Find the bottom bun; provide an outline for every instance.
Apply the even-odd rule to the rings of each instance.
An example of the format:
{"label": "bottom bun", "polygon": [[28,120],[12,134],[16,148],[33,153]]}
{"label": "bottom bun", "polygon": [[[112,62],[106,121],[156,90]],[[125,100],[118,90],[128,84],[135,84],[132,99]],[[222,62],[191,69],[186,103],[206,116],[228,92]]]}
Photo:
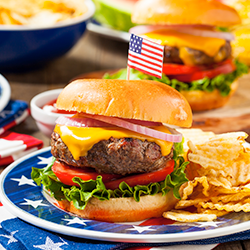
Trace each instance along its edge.
{"label": "bottom bun", "polygon": [[192,110],[195,111],[202,111],[214,109],[221,107],[225,105],[236,90],[238,86],[238,81],[236,81],[231,84],[231,90],[229,95],[224,97],[220,93],[217,89],[211,92],[203,91],[199,90],[193,91],[181,91],[181,94],[186,98],[190,105]]}
{"label": "bottom bun", "polygon": [[84,210],[80,210],[75,208],[72,202],[66,200],[58,201],[59,206],[64,210],[68,211],[83,218],[96,220],[110,222],[128,222],[139,221],[147,219],[153,217],[161,217],[164,212],[172,209],[178,200],[173,196],[173,192],[171,191],[166,194],[163,197],[161,192],[153,196],[150,195],[142,196],[141,195],[140,202],[136,202],[133,197],[125,198],[112,198],[109,200],[101,201],[96,198],[91,198]]}

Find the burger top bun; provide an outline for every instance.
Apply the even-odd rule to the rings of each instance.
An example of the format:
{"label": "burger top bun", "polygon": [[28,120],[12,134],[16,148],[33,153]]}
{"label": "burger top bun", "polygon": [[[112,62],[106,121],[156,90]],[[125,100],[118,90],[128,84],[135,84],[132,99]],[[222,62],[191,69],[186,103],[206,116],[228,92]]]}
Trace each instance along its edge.
{"label": "burger top bun", "polygon": [[226,27],[242,23],[240,17],[236,10],[215,0],[150,0],[139,0],[136,4],[133,11],[132,16],[132,22],[139,24],[151,24],[155,25],[174,24],[199,24]]}
{"label": "burger top bun", "polygon": [[140,120],[160,122],[181,127],[190,127],[192,123],[192,111],[187,101],[179,92],[165,84],[159,82],[142,80],[125,80],[103,79],[80,79],[72,82],[66,86],[59,96],[56,104],[57,108],[62,110],[82,112],[107,116],[111,116],[130,119],[136,119]]}

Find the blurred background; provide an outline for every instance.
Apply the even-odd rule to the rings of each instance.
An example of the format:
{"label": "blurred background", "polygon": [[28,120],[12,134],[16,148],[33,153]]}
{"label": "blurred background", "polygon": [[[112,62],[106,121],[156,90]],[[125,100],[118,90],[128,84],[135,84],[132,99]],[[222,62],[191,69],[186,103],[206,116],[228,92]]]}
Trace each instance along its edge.
{"label": "blurred background", "polygon": [[[56,118],[61,115],[55,107],[54,103],[61,90],[71,81],[78,78],[109,78],[123,78],[127,75],[119,69],[126,69],[127,65],[130,34],[129,30],[137,25],[131,18],[137,0],[0,0],[0,134],[0,138],[9,141],[29,135],[33,138],[34,149],[50,146],[50,134],[53,129]],[[248,70],[250,63],[250,0],[213,0],[234,8],[242,22],[225,27],[207,27],[207,32],[222,32],[223,37],[227,36],[231,42],[232,50],[228,58],[220,62],[221,72],[216,74],[217,79],[228,70],[238,79],[238,86],[220,107],[205,110],[193,109],[193,127],[216,133],[236,131],[244,131],[250,134],[250,77]],[[196,87],[202,83],[215,86],[216,82],[210,83],[207,77],[210,72],[214,73],[215,66],[199,65],[188,65],[189,70],[197,70],[207,75],[194,80]],[[11,150],[4,156],[0,157],[0,170],[29,151],[20,152]],[[181,86],[178,90],[185,92],[190,82],[179,77],[177,81],[173,80],[172,74],[164,76],[165,81],[177,86]],[[237,61],[241,73],[236,73],[233,63]],[[135,72],[134,77],[148,78]],[[201,99],[205,102],[206,97],[202,95]],[[230,34],[235,35],[233,40]],[[195,91],[191,97],[196,96]],[[189,71],[186,77],[191,75]],[[205,93],[209,95],[207,88]],[[10,132],[13,136],[10,140]],[[226,249],[222,245],[220,249]]]}
{"label": "blurred background", "polygon": [[[132,22],[131,16],[136,0],[57,0],[50,1],[42,0],[37,1],[31,0],[9,0],[0,2],[0,72],[7,81],[10,88],[9,94],[2,91],[2,106],[7,105],[9,99],[26,101],[30,109],[30,103],[33,97],[45,91],[62,88],[72,80],[81,77],[102,77],[106,72],[113,73],[127,66],[128,48],[130,35],[128,30],[138,24]],[[194,126],[220,133],[227,130],[248,130],[248,117],[250,101],[247,94],[249,90],[248,84],[249,78],[245,72],[240,79],[240,85],[233,97],[224,107],[201,112],[194,112]],[[232,32],[235,36],[235,40],[231,41],[232,51],[232,58],[249,65],[250,60],[249,41],[249,8],[248,1],[234,0],[223,0],[223,3],[235,8],[242,20],[241,24],[234,25],[226,28],[226,32]],[[13,131],[31,135],[42,140],[45,146],[49,145],[49,137],[40,130],[32,116],[28,116],[20,125],[12,127]],[[228,128],[226,120],[233,116],[238,118],[234,120],[235,125]],[[43,97],[42,105],[49,101],[48,98]],[[51,111],[44,113],[51,116]],[[4,100],[3,96],[8,96]]]}

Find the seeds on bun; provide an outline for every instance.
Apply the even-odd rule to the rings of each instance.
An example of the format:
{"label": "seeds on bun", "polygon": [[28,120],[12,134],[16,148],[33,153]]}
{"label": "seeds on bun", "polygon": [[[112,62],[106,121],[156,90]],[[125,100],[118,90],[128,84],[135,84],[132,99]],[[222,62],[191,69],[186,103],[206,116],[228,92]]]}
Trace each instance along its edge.
{"label": "seeds on bun", "polygon": [[151,81],[140,81],[92,79],[79,79],[66,86],[59,96],[56,104],[59,110],[75,111],[78,113],[70,117],[59,117],[51,138],[51,152],[54,157],[53,161],[45,170],[34,169],[31,176],[38,184],[42,183],[47,190],[58,200],[59,206],[65,210],[86,218],[114,222],[143,220],[152,217],[160,217],[163,212],[172,208],[179,197],[178,190],[181,184],[187,181],[184,171],[186,164],[181,156],[182,150],[182,136],[173,128],[178,127],[190,127],[192,122],[192,114],[190,106],[184,97],[177,91],[162,83]]}

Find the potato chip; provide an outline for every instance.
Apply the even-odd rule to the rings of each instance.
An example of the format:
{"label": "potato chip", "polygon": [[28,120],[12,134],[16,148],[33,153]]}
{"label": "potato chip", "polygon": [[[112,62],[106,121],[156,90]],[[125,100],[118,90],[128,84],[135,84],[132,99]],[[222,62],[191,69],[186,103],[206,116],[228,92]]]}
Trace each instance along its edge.
{"label": "potato chip", "polygon": [[11,25],[19,25],[42,26],[46,26],[54,24],[58,22],[77,17],[83,14],[88,10],[84,1],[85,0],[21,0],[0,0],[0,24]]}
{"label": "potato chip", "polygon": [[215,135],[213,132],[206,132],[199,129],[191,128],[193,129],[178,129],[176,130],[182,134],[184,138],[184,142],[183,146],[185,151],[187,152],[189,149],[188,145],[187,144],[188,141],[192,141],[195,144],[200,142],[204,142]]}
{"label": "potato chip", "polygon": [[194,192],[194,188],[198,186],[199,184],[203,187],[201,193],[205,195],[203,196],[208,196],[208,193],[209,185],[205,176],[201,176],[203,177],[198,177],[193,180],[188,182],[184,184],[184,187],[182,191],[182,199],[186,199]]}
{"label": "potato chip", "polygon": [[237,212],[241,211],[250,212],[250,152],[249,148],[245,143],[245,138],[247,138],[247,134],[243,132],[234,132],[217,135],[210,134],[202,140],[193,140],[189,133],[187,144],[187,158],[190,163],[186,168],[186,173],[189,181],[183,184],[180,189],[181,199],[176,204],[175,209],[183,209],[192,206],[196,207],[197,210],[193,217],[185,212],[181,211],[179,214],[175,211],[168,212],[165,216],[178,221],[199,221],[199,217],[203,220],[209,220],[211,217],[202,217],[207,214],[217,217],[230,212]]}
{"label": "potato chip", "polygon": [[220,210],[224,210],[228,212],[238,212],[242,211],[246,212],[250,212],[250,201],[249,199],[247,200],[243,200],[240,202],[230,202],[226,204],[225,204],[221,202],[216,203],[210,202],[200,203],[200,204],[203,208],[207,208]]}
{"label": "potato chip", "polygon": [[209,209],[205,209],[199,206],[197,208],[197,212],[200,214],[212,214],[217,216],[218,217],[223,216],[229,213],[228,211],[222,210]]}
{"label": "potato chip", "polygon": [[212,221],[216,219],[217,218],[216,214],[206,214],[192,213],[187,211],[181,210],[174,210],[166,212],[163,213],[163,217],[169,219],[181,222],[190,222],[207,221]]}
{"label": "potato chip", "polygon": [[[204,143],[199,143],[195,145],[191,142],[187,142],[190,147],[190,151],[188,154],[188,159],[191,163],[187,170],[187,174],[192,173],[194,168],[196,172],[196,176],[205,176],[208,178],[208,182],[216,186],[221,186],[227,188],[243,185],[250,181],[250,155],[249,150],[245,148],[244,143],[244,138],[246,138],[246,133],[229,133],[221,135],[215,136]],[[199,166],[198,168],[197,163]]]}
{"label": "potato chip", "polygon": [[211,197],[211,201],[214,203],[222,202],[225,203],[234,202],[238,202],[246,198],[250,198],[250,192],[246,193],[244,192],[240,192],[242,193],[228,194],[224,195],[224,194],[213,197]]}

